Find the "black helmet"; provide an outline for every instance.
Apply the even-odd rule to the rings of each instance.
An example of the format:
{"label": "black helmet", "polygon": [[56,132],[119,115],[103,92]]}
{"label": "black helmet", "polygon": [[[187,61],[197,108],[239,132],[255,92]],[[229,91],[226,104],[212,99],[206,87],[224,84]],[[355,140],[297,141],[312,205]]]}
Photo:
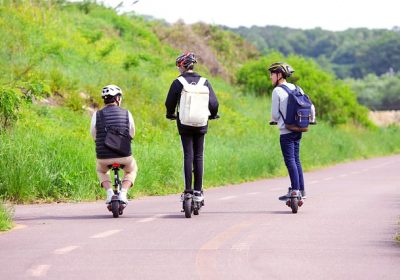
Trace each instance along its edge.
{"label": "black helmet", "polygon": [[181,67],[185,68],[183,69],[188,69],[194,65],[197,61],[195,56],[194,53],[190,52],[185,52],[176,58],[176,66]]}
{"label": "black helmet", "polygon": [[285,77],[283,78],[289,77],[294,73],[294,69],[289,65],[287,63],[281,62],[278,62],[271,64],[268,69],[271,73],[283,73],[281,74]]}

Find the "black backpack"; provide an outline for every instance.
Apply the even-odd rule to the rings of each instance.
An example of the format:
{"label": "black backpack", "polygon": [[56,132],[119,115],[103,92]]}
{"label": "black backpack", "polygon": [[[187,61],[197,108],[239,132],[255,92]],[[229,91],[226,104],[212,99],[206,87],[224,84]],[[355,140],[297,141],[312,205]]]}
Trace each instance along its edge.
{"label": "black backpack", "polygon": [[300,132],[304,132],[308,131],[308,127],[311,121],[312,116],[311,112],[312,102],[306,94],[302,94],[298,86],[293,90],[289,89],[287,86],[282,84],[283,85],[278,85],[282,88],[288,93],[288,100],[286,114],[286,119],[280,111],[280,113],[284,121],[286,128],[292,131]]}

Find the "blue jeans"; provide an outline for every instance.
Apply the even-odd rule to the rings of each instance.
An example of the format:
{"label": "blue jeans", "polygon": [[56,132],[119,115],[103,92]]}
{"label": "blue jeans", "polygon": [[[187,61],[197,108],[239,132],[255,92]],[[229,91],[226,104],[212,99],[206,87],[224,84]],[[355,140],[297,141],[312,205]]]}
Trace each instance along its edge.
{"label": "blue jeans", "polygon": [[302,167],[300,161],[300,141],[302,137],[302,132],[292,132],[288,134],[284,134],[280,135],[280,144],[286,167],[287,167],[290,178],[291,184],[291,188],[295,190],[304,190],[304,181]]}

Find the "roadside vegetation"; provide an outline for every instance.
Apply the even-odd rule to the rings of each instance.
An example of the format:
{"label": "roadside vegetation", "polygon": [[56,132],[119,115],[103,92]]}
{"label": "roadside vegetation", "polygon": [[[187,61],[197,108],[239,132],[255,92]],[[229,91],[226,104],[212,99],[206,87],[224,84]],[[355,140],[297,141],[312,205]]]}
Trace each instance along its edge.
{"label": "roadside vegetation", "polygon": [[12,213],[9,206],[8,208],[4,203],[0,201],[0,232],[2,231],[6,231],[12,228],[13,223],[12,220]]}
{"label": "roadside vegetation", "polygon": [[[0,70],[3,74],[0,79],[0,199],[16,203],[28,203],[62,201],[89,201],[104,198],[104,192],[99,186],[96,178],[94,142],[89,133],[91,114],[101,106],[100,89],[107,84],[118,84],[124,91],[123,106],[133,113],[138,134],[133,142],[133,151],[139,167],[136,184],[129,194],[131,198],[146,195],[161,195],[180,192],[182,188],[180,142],[175,123],[165,119],[164,101],[171,82],[178,74],[175,67],[175,58],[183,50],[189,49],[196,52],[196,43],[204,37],[209,39],[200,52],[197,71],[210,79],[219,99],[221,120],[211,121],[205,157],[205,187],[225,185],[286,174],[279,146],[277,127],[268,127],[271,86],[268,80],[267,66],[274,60],[287,60],[296,70],[295,80],[311,97],[317,106],[318,124],[305,134],[301,152],[305,169],[309,170],[351,160],[400,153],[400,127],[378,128],[369,122],[367,109],[357,103],[356,97],[351,88],[321,68],[312,60],[293,55],[287,57],[275,51],[263,57],[252,47],[237,61],[237,55],[249,44],[226,31],[210,27],[204,34],[205,27],[191,26],[197,37],[178,47],[172,44],[174,38],[185,38],[178,28],[157,22],[149,22],[138,16],[119,16],[112,10],[87,2],[73,4],[60,1],[5,1],[0,9]],[[7,211],[1,209],[0,220],[7,221]],[[155,29],[159,30],[158,36],[153,33]]]}

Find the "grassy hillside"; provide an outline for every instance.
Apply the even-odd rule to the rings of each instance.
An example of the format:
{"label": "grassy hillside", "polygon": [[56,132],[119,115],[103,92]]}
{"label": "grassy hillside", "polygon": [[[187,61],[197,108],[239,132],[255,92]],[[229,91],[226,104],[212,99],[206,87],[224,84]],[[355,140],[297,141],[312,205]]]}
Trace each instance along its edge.
{"label": "grassy hillside", "polygon": [[[175,67],[175,58],[182,50],[175,49],[167,40],[153,33],[158,23],[145,21],[139,17],[117,16],[113,10],[87,3],[70,5],[31,1],[15,1],[0,7],[0,71],[5,74],[0,77],[0,116],[8,115],[8,129],[0,125],[0,198],[20,203],[43,201],[76,201],[100,199],[105,196],[98,184],[95,171],[94,143],[89,134],[90,114],[101,105],[100,92],[102,86],[112,83],[120,86],[125,91],[123,106],[132,112],[137,129],[137,135],[133,143],[133,150],[139,166],[138,178],[134,189],[129,192],[131,197],[181,192],[182,188],[182,169],[180,140],[176,130],[176,124],[165,119],[164,101],[171,82],[178,74]],[[237,37],[210,27],[214,39],[209,41],[205,52],[199,56],[198,72],[209,78],[219,98],[221,119],[212,122],[206,140],[205,169],[205,187],[234,183],[286,174],[279,146],[277,129],[267,125],[270,108],[269,96],[258,97],[241,93],[240,89],[228,82],[236,74],[232,72],[248,59],[257,57],[251,46],[238,61],[237,55],[248,43],[236,41]],[[400,152],[400,132],[398,126],[385,129],[372,129],[350,124],[333,127],[322,121],[304,136],[302,155],[306,170],[349,160]],[[205,58],[206,54],[214,57],[226,72],[213,72]],[[196,40],[184,48],[197,51]],[[6,102],[10,96],[15,96],[15,102]],[[169,32],[178,32],[175,26]],[[198,36],[207,36],[196,30]],[[221,44],[226,47],[218,49]]]}

